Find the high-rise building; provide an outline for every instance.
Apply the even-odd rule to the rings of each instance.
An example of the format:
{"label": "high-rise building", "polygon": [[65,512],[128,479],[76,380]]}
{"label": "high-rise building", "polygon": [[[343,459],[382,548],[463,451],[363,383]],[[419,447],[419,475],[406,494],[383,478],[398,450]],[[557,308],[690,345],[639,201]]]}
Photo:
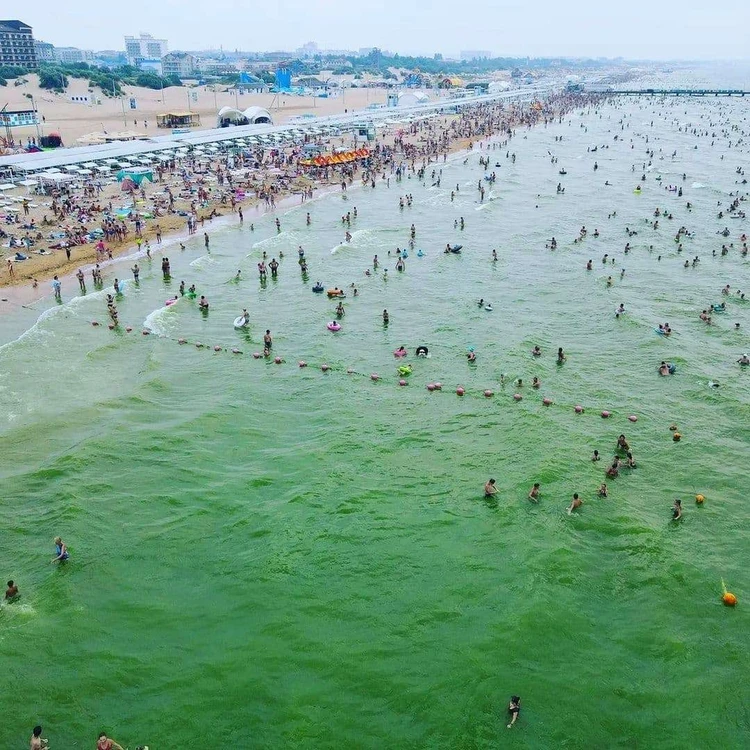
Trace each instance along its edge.
{"label": "high-rise building", "polygon": [[55,58],[54,55],[55,47],[51,43],[35,40],[34,44],[37,61],[38,63],[47,62],[54,62]]}
{"label": "high-rise building", "polygon": [[84,50],[73,47],[54,47],[54,58],[57,62],[64,63],[77,63],[81,62],[90,63],[94,63],[94,52],[90,50]]}
{"label": "high-rise building", "polygon": [[129,65],[139,66],[143,60],[159,60],[167,54],[168,50],[167,40],[163,39],[156,39],[150,34],[141,33],[139,37],[125,36],[125,50]]}
{"label": "high-rise building", "polygon": [[181,78],[186,78],[191,76],[197,68],[196,59],[193,55],[185,52],[174,51],[169,53],[162,58],[162,68],[164,76],[175,75]]}
{"label": "high-rise building", "polygon": [[29,69],[37,69],[37,60],[32,31],[32,27],[18,20],[0,20],[0,65],[17,66]]}

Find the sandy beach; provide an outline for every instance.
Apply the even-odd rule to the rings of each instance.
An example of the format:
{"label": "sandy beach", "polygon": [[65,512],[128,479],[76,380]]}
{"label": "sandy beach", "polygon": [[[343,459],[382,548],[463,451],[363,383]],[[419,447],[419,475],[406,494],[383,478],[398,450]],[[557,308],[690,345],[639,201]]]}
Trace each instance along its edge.
{"label": "sandy beach", "polygon": [[[230,92],[215,91],[209,86],[189,87],[169,87],[163,91],[123,85],[124,97],[107,97],[98,88],[91,90],[86,79],[70,79],[65,95],[39,88],[37,75],[30,74],[23,79],[28,81],[17,87],[12,80],[3,90],[3,103],[8,102],[8,109],[31,109],[31,96],[44,122],[38,126],[16,127],[12,129],[13,139],[25,142],[30,137],[58,133],[67,147],[83,145],[76,140],[94,132],[113,132],[132,131],[146,136],[169,135],[169,129],[159,129],[156,125],[156,115],[161,113],[191,111],[201,116],[201,129],[215,128],[217,112],[224,106],[244,108],[258,106],[268,109],[275,123],[280,124],[292,117],[310,113],[317,116],[341,114],[347,111],[364,109],[373,104],[386,105],[386,93],[385,89],[345,89],[335,96],[325,98],[264,93],[246,93],[241,95]],[[101,101],[101,105],[71,102],[73,96],[87,96],[93,101]],[[130,109],[130,98],[135,98],[137,109]]]}

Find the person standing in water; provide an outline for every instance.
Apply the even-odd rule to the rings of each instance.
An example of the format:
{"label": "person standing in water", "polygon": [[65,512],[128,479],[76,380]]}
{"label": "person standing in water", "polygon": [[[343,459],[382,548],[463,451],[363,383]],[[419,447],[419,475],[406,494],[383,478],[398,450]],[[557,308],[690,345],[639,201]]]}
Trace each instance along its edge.
{"label": "person standing in water", "polygon": [[7,589],[5,593],[5,600],[12,601],[20,597],[20,593],[18,587],[12,579],[7,582]]}
{"label": "person standing in water", "polygon": [[485,498],[490,498],[497,494],[498,490],[496,486],[496,481],[494,478],[490,478],[485,484],[484,488]]}
{"label": "person standing in water", "polygon": [[567,511],[568,515],[571,515],[573,511],[581,507],[583,501],[579,497],[579,493],[574,493],[572,503],[568,506]]}
{"label": "person standing in water", "polygon": [[56,557],[52,559],[52,563],[65,561],[69,559],[69,553],[65,544],[59,536],[54,539],[54,541],[56,552]]}
{"label": "person standing in water", "polygon": [[264,336],[264,347],[269,350],[271,349],[273,344],[272,342],[272,338],[270,333],[270,329],[267,329]]}
{"label": "person standing in water", "polygon": [[672,520],[676,521],[680,519],[682,515],[682,508],[680,499],[675,499],[673,504],[672,515],[673,516]]}
{"label": "person standing in water", "polygon": [[512,696],[509,703],[508,707],[508,711],[511,716],[511,721],[506,727],[510,729],[516,722],[518,718],[520,710],[520,696]]}
{"label": "person standing in water", "polygon": [[30,741],[30,750],[42,750],[47,747],[48,740],[41,737],[42,731],[42,725],[38,725],[34,727]]}

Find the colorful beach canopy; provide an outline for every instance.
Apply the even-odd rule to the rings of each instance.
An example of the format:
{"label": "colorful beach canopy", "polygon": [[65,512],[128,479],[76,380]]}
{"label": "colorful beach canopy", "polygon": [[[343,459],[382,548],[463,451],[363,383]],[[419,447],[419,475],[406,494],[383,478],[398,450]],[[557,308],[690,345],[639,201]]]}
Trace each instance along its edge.
{"label": "colorful beach canopy", "polygon": [[368,149],[363,148],[334,154],[322,154],[312,158],[306,159],[300,161],[301,166],[306,167],[322,167],[333,166],[352,162],[361,159],[367,158],[370,154]]}

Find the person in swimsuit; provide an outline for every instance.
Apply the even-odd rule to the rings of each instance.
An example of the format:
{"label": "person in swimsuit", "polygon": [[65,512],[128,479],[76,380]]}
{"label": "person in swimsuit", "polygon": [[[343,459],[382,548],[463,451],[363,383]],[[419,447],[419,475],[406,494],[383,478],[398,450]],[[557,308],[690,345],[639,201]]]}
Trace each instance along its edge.
{"label": "person in swimsuit", "polygon": [[617,444],[617,449],[626,452],[630,450],[629,445],[623,433],[618,437]]}
{"label": "person in swimsuit", "polygon": [[124,750],[121,745],[112,739],[107,737],[106,732],[100,732],[97,743],[96,750]]}
{"label": "person in swimsuit", "polygon": [[421,345],[416,348],[416,356],[425,357],[427,357],[428,353],[428,349],[425,345]]}
{"label": "person in swimsuit", "polygon": [[540,489],[540,483],[536,482],[538,483],[534,483],[527,497],[534,503],[538,503],[539,499]]}
{"label": "person in swimsuit", "polygon": [[598,496],[600,497],[607,498],[608,496],[608,488],[606,484],[607,483],[602,483],[598,490]]}
{"label": "person in swimsuit", "polygon": [[38,725],[34,727],[30,741],[30,750],[42,750],[47,747],[48,740],[41,737],[42,731],[42,725]]}
{"label": "person in swimsuit", "polygon": [[5,600],[10,601],[17,599],[20,595],[18,587],[17,586],[12,579],[7,582],[7,589],[5,593]]}
{"label": "person in swimsuit", "polygon": [[270,333],[270,329],[267,329],[264,336],[264,347],[269,350],[272,348],[272,338]]}
{"label": "person in swimsuit", "polygon": [[672,513],[674,521],[681,519],[682,512],[681,499],[675,499],[673,505]]}
{"label": "person in swimsuit", "polygon": [[496,485],[496,481],[494,478],[490,478],[486,483],[484,487],[485,498],[489,498],[494,496],[498,491]]}
{"label": "person in swimsuit", "polygon": [[578,493],[574,493],[572,503],[568,506],[567,511],[568,515],[571,515],[573,511],[581,507],[583,501],[579,497]]}
{"label": "person in swimsuit", "polygon": [[511,716],[511,721],[506,727],[510,729],[514,725],[518,718],[520,710],[520,696],[512,696],[509,703],[508,707],[508,711]]}
{"label": "person in swimsuit", "polygon": [[54,540],[56,551],[56,557],[50,562],[61,562],[69,559],[69,554],[66,546],[60,537],[56,537]]}

